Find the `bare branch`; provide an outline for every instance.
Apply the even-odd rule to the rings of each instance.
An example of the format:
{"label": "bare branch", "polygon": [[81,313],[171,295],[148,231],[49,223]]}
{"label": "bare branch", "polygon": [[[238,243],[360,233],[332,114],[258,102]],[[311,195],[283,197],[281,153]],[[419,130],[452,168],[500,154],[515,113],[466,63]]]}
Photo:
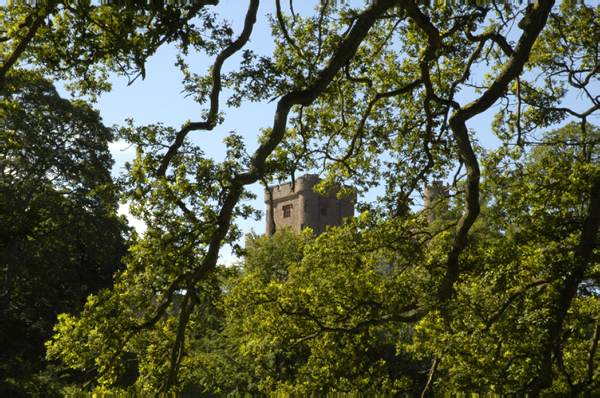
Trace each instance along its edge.
{"label": "bare branch", "polygon": [[268,192],[269,198],[269,213],[268,217],[270,218],[271,222],[271,234],[275,234],[276,230],[276,225],[274,215],[273,193],[269,187],[266,179],[264,176],[260,178],[267,192]]}
{"label": "bare branch", "polygon": [[588,357],[586,365],[587,367],[586,372],[587,370],[587,382],[590,386],[594,380],[593,379],[595,369],[594,366],[596,352],[598,347],[598,343],[600,338],[600,322],[596,322],[594,329],[594,333],[591,339],[590,344],[590,348],[588,353]]}
{"label": "bare branch", "polygon": [[432,366],[430,370],[428,380],[426,385],[421,395],[421,398],[425,398],[430,390],[433,384],[434,378],[435,380],[435,374],[439,363],[439,359],[436,355],[433,360]]}
{"label": "bare branch", "polygon": [[510,306],[516,299],[528,290],[534,287],[542,285],[549,283],[542,279],[536,279],[526,284],[520,288],[511,295],[509,297],[502,306],[502,307],[492,314],[486,321],[486,326],[483,330],[488,330],[502,315]]}
{"label": "bare branch", "polygon": [[280,29],[285,39],[288,43],[296,52],[300,58],[304,59],[304,55],[293,39],[289,35],[281,10],[280,0],[276,0],[276,12],[279,25]]}
{"label": "bare branch", "polygon": [[346,78],[351,82],[358,83],[363,83],[367,85],[370,89],[373,85],[373,83],[371,79],[364,77],[358,77],[356,78],[351,76],[349,72],[349,64],[348,62],[345,66],[344,70]]}
{"label": "bare branch", "polygon": [[354,134],[351,142],[345,156],[338,161],[346,161],[353,155],[357,140],[362,138],[364,127],[375,105],[382,99],[394,97],[411,92],[421,85],[423,80],[418,79],[413,82],[401,88],[392,91],[381,93],[377,93],[369,103],[367,106],[366,112],[364,113]]}
{"label": "bare branch", "polygon": [[239,38],[230,45],[219,54],[216,59],[212,69],[212,75],[213,83],[210,95],[210,109],[205,122],[187,123],[180,131],[177,135],[175,141],[171,146],[163,158],[157,172],[158,177],[164,177],[167,169],[172,159],[183,144],[185,138],[190,131],[201,130],[211,131],[216,125],[219,108],[219,96],[221,89],[221,70],[223,65],[226,60],[238,51],[249,41],[252,30],[255,23],[259,4],[259,0],[251,0],[249,8],[247,13],[243,30]]}
{"label": "bare branch", "polygon": [[467,39],[473,42],[477,42],[484,43],[488,40],[491,40],[497,44],[502,50],[506,56],[510,57],[514,54],[514,49],[510,46],[505,37],[500,34],[496,31],[492,31],[483,33],[479,35],[474,36],[471,32],[467,31],[466,34]]}

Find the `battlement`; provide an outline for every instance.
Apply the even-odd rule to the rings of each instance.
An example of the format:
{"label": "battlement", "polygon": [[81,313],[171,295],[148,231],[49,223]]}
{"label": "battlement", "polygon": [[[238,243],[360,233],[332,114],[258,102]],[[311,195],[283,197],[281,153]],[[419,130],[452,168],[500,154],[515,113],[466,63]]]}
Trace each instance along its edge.
{"label": "battlement", "polygon": [[[291,182],[288,182],[277,185],[269,186],[269,190],[271,191],[273,196],[273,201],[278,200],[306,191],[311,191],[312,193],[312,188],[321,181],[317,175],[311,174],[307,174],[299,177],[295,180],[295,184],[293,187]],[[270,199],[269,194],[267,190],[265,190],[265,202],[268,202]]]}
{"label": "battlement", "polygon": [[[318,235],[325,231],[327,227],[341,224],[344,218],[354,216],[354,202],[356,198],[356,194],[351,195],[338,199],[339,187],[330,191],[328,196],[321,195],[313,191],[313,187],[322,180],[316,175],[310,173],[297,178],[293,187],[291,182],[270,186],[265,191],[264,199],[267,206],[267,216],[266,235],[272,235],[275,229],[284,226],[290,226],[298,231],[308,227],[312,229]],[[269,192],[272,194],[272,203]]]}

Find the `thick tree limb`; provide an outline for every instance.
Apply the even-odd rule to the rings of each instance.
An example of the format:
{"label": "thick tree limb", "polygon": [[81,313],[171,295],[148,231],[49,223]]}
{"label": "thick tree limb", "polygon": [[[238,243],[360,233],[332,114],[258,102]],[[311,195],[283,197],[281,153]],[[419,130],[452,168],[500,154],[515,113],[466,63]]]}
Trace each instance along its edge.
{"label": "thick tree limb", "polygon": [[194,284],[188,284],[186,293],[180,305],[179,319],[176,338],[171,350],[171,356],[169,373],[166,381],[164,385],[164,393],[168,392],[175,384],[180,365],[185,353],[185,337],[187,325],[189,322],[190,317],[197,303],[195,299],[196,295],[195,291]]}
{"label": "thick tree limb", "polygon": [[32,13],[27,16],[25,20],[20,26],[20,28],[28,27],[28,30],[26,34],[6,60],[5,60],[0,68],[0,92],[4,89],[6,74],[14,65],[26,49],[29,44],[33,39],[39,28],[43,23],[46,17],[55,6],[55,0],[51,0],[47,2],[49,3],[36,6]]}
{"label": "thick tree limb", "polygon": [[563,325],[578,288],[590,265],[592,255],[596,247],[600,225],[600,177],[594,177],[590,194],[590,200],[585,219],[581,231],[580,239],[574,254],[574,263],[572,268],[566,275],[560,287],[559,299],[553,312],[548,330],[548,335],[539,352],[540,358],[540,366],[536,378],[530,383],[529,387],[532,393],[537,394],[542,390],[552,385],[552,353],[561,349],[560,337],[563,329]]}
{"label": "thick tree limb", "polygon": [[313,102],[327,87],[333,80],[336,74],[352,57],[379,16],[396,4],[395,0],[384,0],[370,6],[356,21],[347,37],[343,40],[325,68],[319,74],[317,78],[310,88],[302,91],[294,91],[285,95],[279,100],[271,132],[253,155],[248,172],[236,176],[230,185],[229,192],[225,200],[218,218],[218,227],[211,240],[206,258],[201,268],[197,270],[193,279],[197,280],[206,272],[215,268],[221,243],[225,237],[230,225],[233,210],[239,199],[244,187],[257,181],[264,175],[264,167],[266,159],[275,149],[284,138],[288,115],[294,105],[307,105]]}
{"label": "thick tree limb", "polygon": [[467,39],[474,42],[484,43],[488,40],[491,40],[497,44],[501,48],[505,55],[509,57],[513,54],[514,50],[509,44],[506,40],[507,39],[496,31],[492,31],[483,33],[479,35],[474,36],[471,32],[467,31],[466,34]]}
{"label": "thick tree limb", "polygon": [[[379,16],[396,4],[396,0],[383,0],[368,8],[356,21],[346,39],[341,42],[337,51],[309,89],[289,93],[280,99],[275,116],[272,132],[257,150],[251,160],[251,164],[247,173],[237,175],[226,189],[227,194],[217,220],[217,227],[210,240],[208,250],[204,260],[200,267],[190,275],[185,278],[187,286],[193,286],[205,275],[215,269],[221,245],[229,229],[234,209],[240,199],[245,185],[251,184],[261,179],[264,175],[264,165],[267,158],[280,143],[285,133],[288,115],[294,105],[306,105],[312,103],[327,87],[337,74],[352,57]],[[175,142],[169,149],[156,173],[160,176],[164,176],[171,160],[176,154],[188,133],[200,127],[210,130],[216,123],[221,85],[220,70],[225,60],[243,47],[249,39],[256,16],[259,0],[251,0],[243,31],[239,39],[221,53],[217,58],[213,67],[213,87],[210,95],[211,107],[206,122],[187,125],[178,134]],[[176,373],[178,359],[182,354],[177,353],[183,346],[185,334],[178,333],[173,348],[171,360],[171,372],[165,388],[170,389]],[[185,330],[189,320],[189,315],[181,311],[177,330]]]}
{"label": "thick tree limb", "polygon": [[385,325],[391,323],[409,323],[417,321],[423,317],[423,313],[417,312],[410,315],[404,315],[408,312],[414,311],[418,308],[416,304],[411,304],[399,310],[398,313],[387,314],[380,317],[366,320],[358,323],[350,327],[336,327],[324,325],[317,317],[307,313],[299,313],[282,309],[282,313],[289,315],[299,316],[313,322],[317,325],[317,330],[311,334],[301,337],[290,346],[290,349],[305,341],[315,338],[324,333],[355,333],[371,326]]}
{"label": "thick tree limb", "polygon": [[469,231],[480,213],[479,196],[479,187],[480,171],[478,161],[470,142],[466,121],[488,109],[503,95],[511,81],[520,75],[536,40],[544,27],[554,2],[550,1],[543,1],[529,7],[523,19],[519,25],[523,32],[514,50],[495,80],[487,90],[476,100],[454,112],[450,119],[449,123],[454,135],[459,152],[460,160],[466,166],[467,176],[465,193],[466,197],[466,209],[458,224],[454,240],[448,254],[446,272],[438,288],[438,298],[442,301],[448,300],[452,297],[453,287],[460,274],[459,257],[467,245]]}

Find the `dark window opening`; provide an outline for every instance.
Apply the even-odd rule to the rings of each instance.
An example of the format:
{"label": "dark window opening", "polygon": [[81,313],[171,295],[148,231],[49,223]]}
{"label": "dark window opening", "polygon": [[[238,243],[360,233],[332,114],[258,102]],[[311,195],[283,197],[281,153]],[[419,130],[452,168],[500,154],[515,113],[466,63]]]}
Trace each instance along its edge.
{"label": "dark window opening", "polygon": [[323,216],[327,216],[327,207],[323,206],[321,208],[321,215]]}
{"label": "dark window opening", "polygon": [[291,205],[287,205],[283,206],[283,218],[287,218],[291,217]]}

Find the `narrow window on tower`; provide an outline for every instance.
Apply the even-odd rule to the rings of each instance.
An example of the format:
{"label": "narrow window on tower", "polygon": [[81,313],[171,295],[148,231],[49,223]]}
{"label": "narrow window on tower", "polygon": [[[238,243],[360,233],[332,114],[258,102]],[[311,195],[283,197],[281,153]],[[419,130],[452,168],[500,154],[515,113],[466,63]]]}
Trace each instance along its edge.
{"label": "narrow window on tower", "polygon": [[309,206],[307,202],[305,202],[305,210],[303,210],[307,213],[309,210]]}
{"label": "narrow window on tower", "polygon": [[283,206],[283,218],[287,218],[291,217],[291,205],[287,205]]}
{"label": "narrow window on tower", "polygon": [[323,206],[321,206],[321,215],[323,216],[327,216],[327,207]]}

